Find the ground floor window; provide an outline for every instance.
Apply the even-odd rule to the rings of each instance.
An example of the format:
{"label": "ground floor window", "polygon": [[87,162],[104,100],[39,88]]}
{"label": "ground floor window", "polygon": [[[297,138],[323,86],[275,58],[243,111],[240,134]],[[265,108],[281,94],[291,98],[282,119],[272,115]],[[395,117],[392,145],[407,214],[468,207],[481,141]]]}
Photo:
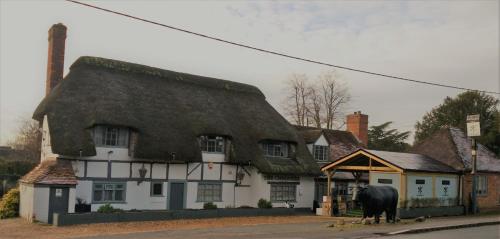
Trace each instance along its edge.
{"label": "ground floor window", "polygon": [[152,182],[151,185],[151,196],[163,196],[163,182]]}
{"label": "ground floor window", "polygon": [[270,197],[272,202],[283,202],[287,201],[288,202],[295,202],[296,200],[296,184],[280,183],[275,183],[271,184],[271,193]]}
{"label": "ground floor window", "polygon": [[197,197],[197,201],[202,202],[218,202],[222,201],[222,184],[220,183],[199,183],[198,186]]}
{"label": "ground floor window", "polygon": [[93,202],[101,203],[102,201],[103,203],[110,202],[124,202],[125,200],[125,194],[126,184],[121,182],[94,182],[93,187]]}
{"label": "ground floor window", "polygon": [[477,175],[476,178],[477,189],[476,191],[477,195],[487,195],[487,191],[488,185],[487,180],[487,176],[481,175]]}

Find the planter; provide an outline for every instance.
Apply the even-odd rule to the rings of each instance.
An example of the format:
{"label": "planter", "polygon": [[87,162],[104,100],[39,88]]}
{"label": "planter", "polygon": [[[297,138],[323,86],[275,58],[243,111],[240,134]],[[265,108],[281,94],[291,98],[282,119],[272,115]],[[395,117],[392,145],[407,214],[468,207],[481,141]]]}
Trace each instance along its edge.
{"label": "planter", "polygon": [[442,216],[451,216],[464,215],[465,211],[464,207],[462,206],[450,206],[448,207],[436,207],[414,208],[398,208],[398,213],[399,217],[403,219],[410,218],[415,218],[423,216],[439,217]]}
{"label": "planter", "polygon": [[91,212],[91,205],[89,204],[76,204],[75,207],[75,212],[78,213],[82,213]]}

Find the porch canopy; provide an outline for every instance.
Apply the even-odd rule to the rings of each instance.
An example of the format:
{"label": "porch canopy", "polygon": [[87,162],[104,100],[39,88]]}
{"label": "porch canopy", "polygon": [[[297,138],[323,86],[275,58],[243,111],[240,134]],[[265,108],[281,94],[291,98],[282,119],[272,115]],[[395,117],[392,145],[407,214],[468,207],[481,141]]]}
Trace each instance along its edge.
{"label": "porch canopy", "polygon": [[[335,161],[322,167],[321,171],[327,175],[328,181],[328,196],[331,196],[331,179],[336,171],[343,171],[352,172],[355,177],[360,177],[362,172],[396,173],[400,175],[400,179],[405,180],[403,176],[406,172],[442,173],[457,173],[457,171],[451,167],[434,159],[418,154],[383,151],[359,149],[347,155],[342,157]],[[404,185],[402,182],[400,185]]]}

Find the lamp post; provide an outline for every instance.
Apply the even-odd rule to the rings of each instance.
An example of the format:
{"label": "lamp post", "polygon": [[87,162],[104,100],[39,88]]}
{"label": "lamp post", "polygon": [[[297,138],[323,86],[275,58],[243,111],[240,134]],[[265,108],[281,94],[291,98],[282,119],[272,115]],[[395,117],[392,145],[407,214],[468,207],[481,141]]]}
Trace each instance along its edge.
{"label": "lamp post", "polygon": [[471,152],[472,160],[471,171],[472,179],[471,202],[471,213],[476,214],[479,210],[477,203],[476,193],[477,189],[477,181],[476,177],[477,169],[477,145],[476,141],[474,137],[477,137],[481,135],[480,131],[480,127],[479,114],[474,115],[467,115],[467,136],[471,138]]}

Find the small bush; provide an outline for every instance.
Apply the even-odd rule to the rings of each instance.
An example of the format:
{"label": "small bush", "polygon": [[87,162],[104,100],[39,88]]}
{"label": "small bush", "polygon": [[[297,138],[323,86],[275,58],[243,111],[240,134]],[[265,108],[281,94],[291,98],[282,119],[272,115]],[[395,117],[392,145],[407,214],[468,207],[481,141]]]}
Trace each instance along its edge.
{"label": "small bush", "polygon": [[107,203],[103,205],[98,208],[97,212],[102,213],[110,213],[121,212],[124,210],[116,208],[115,208],[108,203]]}
{"label": "small bush", "polygon": [[251,209],[254,208],[254,207],[246,205],[242,205],[237,208]]}
{"label": "small bush", "polygon": [[272,204],[271,202],[266,200],[267,199],[260,198],[262,199],[259,199],[258,203],[258,207],[261,208],[272,208]]}
{"label": "small bush", "polygon": [[18,188],[14,188],[10,190],[1,198],[0,203],[0,219],[2,219],[16,217],[19,215],[19,211],[20,195],[19,190]]}
{"label": "small bush", "polygon": [[203,208],[206,209],[217,209],[217,205],[211,202],[206,202],[208,203],[204,203]]}

